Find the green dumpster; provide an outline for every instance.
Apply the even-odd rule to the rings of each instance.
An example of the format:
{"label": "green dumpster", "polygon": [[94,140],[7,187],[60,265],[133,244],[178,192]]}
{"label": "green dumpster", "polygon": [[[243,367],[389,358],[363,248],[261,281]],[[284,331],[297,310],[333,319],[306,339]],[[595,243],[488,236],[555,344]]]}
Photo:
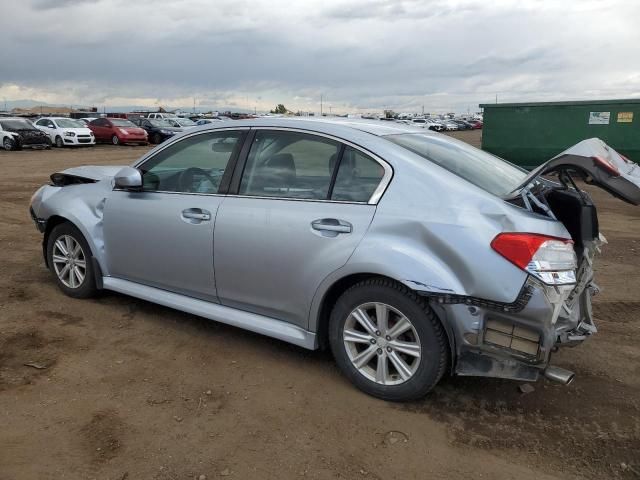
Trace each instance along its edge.
{"label": "green dumpster", "polygon": [[571,146],[585,139],[596,137],[601,139],[628,158],[640,163],[640,99],[624,100],[573,101],[561,102],[479,104],[484,110],[484,121],[481,146],[485,150],[526,168],[532,168],[544,162]]}

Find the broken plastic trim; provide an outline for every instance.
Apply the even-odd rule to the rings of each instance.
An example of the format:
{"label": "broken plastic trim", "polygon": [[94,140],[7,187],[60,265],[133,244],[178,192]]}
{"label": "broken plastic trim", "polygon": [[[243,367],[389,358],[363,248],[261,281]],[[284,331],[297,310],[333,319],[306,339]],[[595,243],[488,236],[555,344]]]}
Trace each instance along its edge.
{"label": "broken plastic trim", "polygon": [[532,297],[534,289],[532,284],[527,280],[514,302],[510,303],[497,302],[476,297],[462,295],[424,291],[416,291],[419,295],[427,297],[439,304],[462,304],[481,307],[486,309],[510,313],[516,313],[522,311]]}

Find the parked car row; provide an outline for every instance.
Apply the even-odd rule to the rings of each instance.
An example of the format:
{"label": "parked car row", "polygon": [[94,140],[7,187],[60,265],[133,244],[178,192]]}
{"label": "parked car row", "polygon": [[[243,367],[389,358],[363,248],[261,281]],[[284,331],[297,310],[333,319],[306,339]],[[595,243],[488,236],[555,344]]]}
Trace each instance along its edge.
{"label": "parked car row", "polygon": [[446,119],[437,119],[429,117],[418,117],[411,119],[399,119],[397,122],[440,132],[443,131],[451,131],[477,129],[481,129],[483,125],[482,121],[478,120]]}

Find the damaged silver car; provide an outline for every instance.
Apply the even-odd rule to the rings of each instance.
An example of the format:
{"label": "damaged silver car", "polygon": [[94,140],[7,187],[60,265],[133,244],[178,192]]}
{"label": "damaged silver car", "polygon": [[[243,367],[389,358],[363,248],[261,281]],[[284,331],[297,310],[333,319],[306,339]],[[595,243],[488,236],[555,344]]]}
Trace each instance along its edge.
{"label": "damaged silver car", "polygon": [[591,297],[599,290],[593,280],[593,259],[603,242],[594,203],[573,179],[580,178],[632,204],[640,204],[640,168],[597,139],[585,140],[531,172],[447,136],[403,125],[380,122],[298,120],[273,118],[212,124],[192,129],[156,147],[130,167],[75,167],[56,174],[32,196],[31,215],[43,236],[44,259],[61,291],[73,297],[88,298],[104,288],[280,339],[310,349],[329,346],[341,371],[361,390],[387,400],[407,400],[424,396],[446,374],[484,376],[533,381],[542,375],[565,384],[574,374],[551,364],[552,353],[559,347],[578,344],[597,332],[591,313]]}

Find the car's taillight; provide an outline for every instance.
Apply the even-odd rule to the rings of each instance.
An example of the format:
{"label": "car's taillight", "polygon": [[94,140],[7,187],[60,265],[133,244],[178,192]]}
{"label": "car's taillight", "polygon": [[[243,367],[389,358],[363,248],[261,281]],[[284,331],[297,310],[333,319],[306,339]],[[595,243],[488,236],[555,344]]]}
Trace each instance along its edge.
{"label": "car's taillight", "polygon": [[619,176],[620,172],[616,166],[608,160],[602,157],[598,156],[592,156],[593,159],[597,165],[606,171],[613,176]]}
{"label": "car's taillight", "polygon": [[491,247],[498,253],[518,267],[546,283],[555,285],[575,283],[575,270],[577,266],[577,260],[572,240],[530,233],[509,232],[497,235],[491,243]]}

